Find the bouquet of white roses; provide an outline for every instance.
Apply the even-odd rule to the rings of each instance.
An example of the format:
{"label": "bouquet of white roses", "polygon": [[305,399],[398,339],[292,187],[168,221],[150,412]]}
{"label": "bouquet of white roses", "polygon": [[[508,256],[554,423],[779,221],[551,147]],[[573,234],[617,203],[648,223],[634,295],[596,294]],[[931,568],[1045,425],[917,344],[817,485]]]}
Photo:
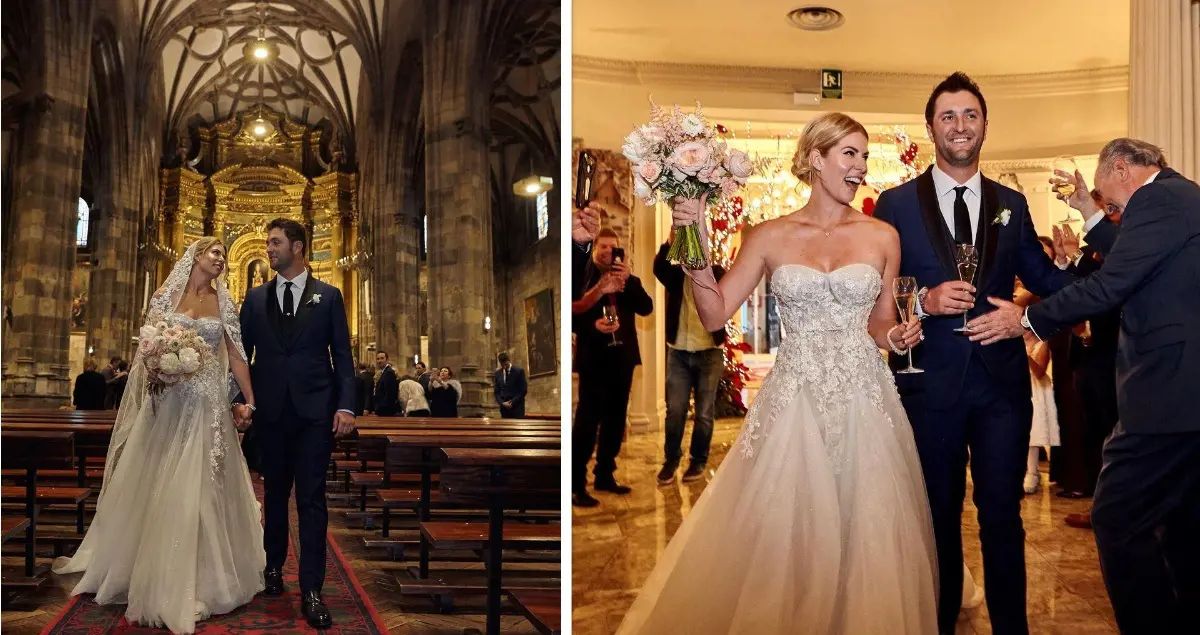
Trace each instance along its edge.
{"label": "bouquet of white roses", "polygon": [[[651,121],[628,134],[622,148],[624,156],[632,162],[636,195],[652,206],[660,197],[672,206],[677,197],[715,203],[736,193],[758,169],[754,161],[744,152],[730,149],[719,137],[716,127],[705,118],[699,105],[694,113],[686,113],[677,105],[669,112],[651,102]],[[707,266],[698,226],[692,225],[677,229],[677,234],[668,254],[669,261],[695,269]]]}
{"label": "bouquet of white roses", "polygon": [[195,330],[175,325],[170,325],[162,314],[156,312],[151,314],[147,324],[140,329],[138,350],[142,355],[149,374],[150,387],[153,392],[160,392],[163,388],[177,384],[194,376],[213,352],[210,346]]}

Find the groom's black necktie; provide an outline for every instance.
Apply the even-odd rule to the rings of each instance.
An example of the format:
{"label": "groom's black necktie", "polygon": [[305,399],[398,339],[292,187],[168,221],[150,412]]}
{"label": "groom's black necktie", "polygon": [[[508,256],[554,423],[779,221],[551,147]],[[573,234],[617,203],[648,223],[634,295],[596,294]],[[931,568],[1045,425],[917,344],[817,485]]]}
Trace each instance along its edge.
{"label": "groom's black necktie", "polygon": [[969,213],[967,205],[964,199],[964,194],[967,189],[967,186],[958,186],[954,188],[955,192],[955,199],[953,207],[954,215],[954,239],[956,244],[973,244],[973,240]]}
{"label": "groom's black necktie", "polygon": [[284,283],[285,288],[283,298],[284,317],[294,317],[294,300],[292,290],[293,282],[288,281]]}

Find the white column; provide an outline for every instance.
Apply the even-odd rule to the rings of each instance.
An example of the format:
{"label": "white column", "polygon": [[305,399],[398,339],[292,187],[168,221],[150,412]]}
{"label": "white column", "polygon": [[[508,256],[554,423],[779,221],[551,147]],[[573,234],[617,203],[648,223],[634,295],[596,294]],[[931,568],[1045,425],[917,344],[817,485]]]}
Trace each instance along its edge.
{"label": "white column", "polygon": [[637,328],[642,364],[635,372],[629,407],[629,426],[632,433],[660,432],[665,414],[665,291],[653,275],[653,262],[660,245],[666,240],[666,207],[648,208],[638,200],[631,211],[631,233],[628,249],[634,276],[638,276],[647,292],[654,300],[654,311],[650,316],[637,318]]}
{"label": "white column", "polygon": [[1164,150],[1170,166],[1193,180],[1200,178],[1200,0],[1132,0],[1130,38],[1130,136],[1156,144]]}

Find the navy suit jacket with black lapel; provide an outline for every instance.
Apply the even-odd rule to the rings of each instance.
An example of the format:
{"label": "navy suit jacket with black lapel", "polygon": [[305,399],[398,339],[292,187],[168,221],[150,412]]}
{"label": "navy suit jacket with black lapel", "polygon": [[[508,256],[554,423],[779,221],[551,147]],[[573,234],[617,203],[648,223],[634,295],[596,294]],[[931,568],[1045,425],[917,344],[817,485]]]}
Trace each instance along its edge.
{"label": "navy suit jacket with black lapel", "polygon": [[[258,420],[273,421],[279,418],[286,399],[290,400],[297,414],[307,419],[331,419],[336,410],[344,409],[353,412],[355,405],[355,379],[344,301],[338,289],[314,278],[310,270],[308,280],[297,304],[291,336],[286,335],[276,289],[277,277],[251,290],[243,301],[240,313],[243,341],[247,354],[252,359],[251,378],[255,394]],[[319,294],[320,302],[313,297]]]}
{"label": "navy suit jacket with black lapel", "polygon": [[[977,299],[968,319],[995,309],[987,300],[988,296],[1012,301],[1015,277],[1019,277],[1028,289],[1044,298],[1074,281],[1074,276],[1056,267],[1038,240],[1024,195],[983,176],[981,180],[981,202],[975,243],[979,256],[975,282]],[[931,316],[922,321],[926,339],[913,349],[913,363],[926,373],[897,375],[897,388],[907,403],[936,410],[952,408],[960,392],[969,362],[977,354],[991,376],[1013,399],[1030,404],[1031,386],[1025,349],[1020,337],[987,346],[972,342],[965,335],[952,331],[963,324],[963,316]],[[899,275],[915,277],[919,287],[933,288],[947,281],[958,279],[952,235],[941,213],[930,168],[917,178],[880,194],[873,217],[893,225],[900,235],[902,254]],[[892,368],[902,368],[907,360],[892,354]],[[1008,209],[1007,222],[1002,221],[1001,212]]]}

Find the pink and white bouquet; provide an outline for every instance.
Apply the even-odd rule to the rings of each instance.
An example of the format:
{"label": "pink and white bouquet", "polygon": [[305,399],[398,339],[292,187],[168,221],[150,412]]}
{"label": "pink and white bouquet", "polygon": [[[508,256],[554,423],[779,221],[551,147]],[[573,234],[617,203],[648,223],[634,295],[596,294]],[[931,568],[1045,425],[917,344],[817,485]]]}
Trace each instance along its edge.
{"label": "pink and white bouquet", "polygon": [[162,313],[151,313],[147,324],[140,329],[138,351],[142,356],[149,374],[149,380],[152,392],[158,392],[166,387],[175,385],[194,376],[213,353],[212,348],[195,330],[168,323]]}
{"label": "pink and white bouquet", "polygon": [[[718,128],[705,118],[699,105],[693,113],[686,113],[676,104],[670,112],[651,102],[651,122],[635,129],[625,140],[622,151],[632,164],[635,194],[649,205],[654,205],[659,198],[672,205],[678,196],[714,204],[735,194],[760,167],[743,151],[728,148],[719,135]],[[669,261],[695,269],[708,266],[700,240],[699,226],[693,225],[678,229],[668,255]]]}

